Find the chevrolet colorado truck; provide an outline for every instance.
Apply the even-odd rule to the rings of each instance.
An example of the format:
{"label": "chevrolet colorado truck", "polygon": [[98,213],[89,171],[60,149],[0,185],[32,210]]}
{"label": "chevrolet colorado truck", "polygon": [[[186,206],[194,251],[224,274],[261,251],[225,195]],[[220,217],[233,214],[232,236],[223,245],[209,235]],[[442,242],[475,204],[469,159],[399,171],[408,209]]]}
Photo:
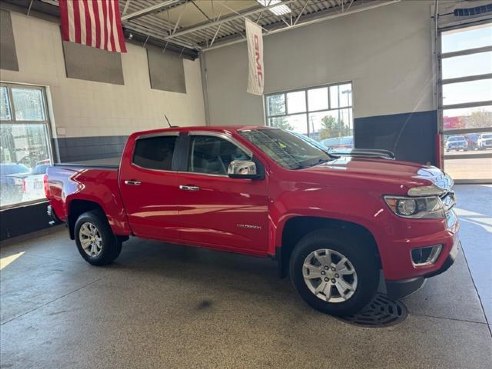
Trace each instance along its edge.
{"label": "chevrolet colorado truck", "polygon": [[81,256],[92,265],[105,265],[115,260],[121,252],[122,243],[131,236],[275,259],[281,276],[289,275],[300,296],[315,309],[334,315],[353,314],[365,306],[380,288],[386,287],[389,294],[400,298],[418,289],[426,278],[442,273],[452,265],[458,253],[458,220],[452,209],[455,203],[452,179],[438,168],[383,158],[356,156],[334,156],[293,134],[279,129],[253,126],[249,127],[194,127],[162,129],[134,133],[128,139],[118,167],[61,164],[48,168],[45,180],[45,191],[50,203],[48,211],[55,221],[65,222]]}

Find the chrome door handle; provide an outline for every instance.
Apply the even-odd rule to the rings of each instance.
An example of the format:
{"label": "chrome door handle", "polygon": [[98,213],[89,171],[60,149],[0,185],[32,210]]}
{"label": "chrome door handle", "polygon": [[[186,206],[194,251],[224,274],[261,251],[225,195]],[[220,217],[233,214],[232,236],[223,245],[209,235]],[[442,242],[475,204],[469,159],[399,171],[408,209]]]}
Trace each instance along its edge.
{"label": "chrome door handle", "polygon": [[192,185],[179,185],[179,189],[181,190],[188,191],[199,191],[200,189],[200,187]]}
{"label": "chrome door handle", "polygon": [[137,186],[141,184],[142,183],[141,181],[133,180],[126,180],[123,182],[127,185]]}

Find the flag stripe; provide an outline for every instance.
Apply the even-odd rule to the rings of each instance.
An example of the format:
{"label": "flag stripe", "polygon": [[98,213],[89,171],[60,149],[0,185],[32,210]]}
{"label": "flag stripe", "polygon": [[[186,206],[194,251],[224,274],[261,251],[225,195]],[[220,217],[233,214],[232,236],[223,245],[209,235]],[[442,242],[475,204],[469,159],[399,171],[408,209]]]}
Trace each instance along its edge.
{"label": "flag stripe", "polygon": [[96,26],[95,21],[94,10],[95,2],[91,1],[89,1],[87,5],[88,14],[90,25],[90,42],[87,43],[92,47],[96,47]]}
{"label": "flag stripe", "polygon": [[96,37],[96,48],[102,48],[101,45],[101,34],[100,17],[99,13],[101,8],[100,9],[100,5],[97,1],[93,1],[95,19]]}
{"label": "flag stripe", "polygon": [[97,0],[99,8],[99,21],[101,33],[100,41],[100,45],[99,48],[104,49],[106,49],[106,34],[105,19],[104,4],[101,0]]}
{"label": "flag stripe", "polygon": [[111,1],[112,5],[112,10],[113,18],[111,23],[112,27],[112,37],[114,48],[115,46],[114,51],[119,52],[121,52],[120,46],[118,40],[118,32],[116,26],[116,11],[117,13],[116,5],[116,1]]}
{"label": "flag stripe", "polygon": [[87,43],[87,38],[86,21],[85,10],[84,1],[78,0],[78,6],[80,21],[80,43],[86,45]]}
{"label": "flag stripe", "polygon": [[114,38],[111,25],[113,21],[113,5],[114,1],[110,0],[109,0],[107,4],[108,8],[107,26],[108,30],[108,40],[110,47],[109,51],[115,51]]}
{"label": "flag stripe", "polygon": [[74,17],[73,2],[69,1],[65,4],[67,4],[68,18],[68,29],[69,27],[68,41],[75,42],[75,26]]}
{"label": "flag stripe", "polygon": [[74,29],[75,31],[74,42],[81,43],[80,21],[80,16],[78,2],[80,0],[72,0],[73,2],[72,6],[73,10],[74,18]]}

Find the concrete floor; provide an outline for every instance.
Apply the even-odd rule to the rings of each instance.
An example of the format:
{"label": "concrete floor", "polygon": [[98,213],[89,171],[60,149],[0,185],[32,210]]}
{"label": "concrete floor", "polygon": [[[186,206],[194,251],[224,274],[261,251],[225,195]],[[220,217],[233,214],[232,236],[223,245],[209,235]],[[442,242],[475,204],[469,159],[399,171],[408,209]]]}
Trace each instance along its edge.
{"label": "concrete floor", "polygon": [[298,298],[288,280],[278,280],[274,264],[270,261],[191,248],[182,248],[134,239],[125,244],[123,253],[113,266],[102,268],[92,267],[83,261],[64,230],[1,248],[1,368],[262,368],[266,367],[285,368],[490,368],[492,357],[492,336],[482,304],[488,313],[488,322],[492,323],[492,295],[490,266],[492,262],[492,186],[457,186],[462,222],[462,241],[466,259],[461,254],[457,262],[447,273],[429,280],[423,289],[404,300],[410,312],[408,318],[400,324],[386,328],[359,328],[312,310]]}

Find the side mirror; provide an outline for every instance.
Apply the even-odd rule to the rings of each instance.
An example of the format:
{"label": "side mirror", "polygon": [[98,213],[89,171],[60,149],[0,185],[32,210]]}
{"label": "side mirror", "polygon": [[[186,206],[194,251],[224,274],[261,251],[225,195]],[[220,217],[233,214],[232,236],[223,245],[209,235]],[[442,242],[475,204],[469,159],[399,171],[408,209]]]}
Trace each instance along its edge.
{"label": "side mirror", "polygon": [[231,178],[256,179],[260,177],[257,172],[257,167],[255,162],[248,160],[234,160],[229,164],[228,169],[228,176]]}

